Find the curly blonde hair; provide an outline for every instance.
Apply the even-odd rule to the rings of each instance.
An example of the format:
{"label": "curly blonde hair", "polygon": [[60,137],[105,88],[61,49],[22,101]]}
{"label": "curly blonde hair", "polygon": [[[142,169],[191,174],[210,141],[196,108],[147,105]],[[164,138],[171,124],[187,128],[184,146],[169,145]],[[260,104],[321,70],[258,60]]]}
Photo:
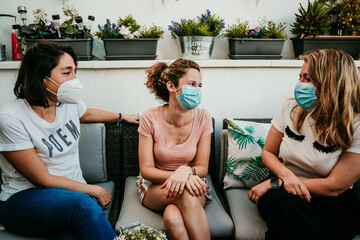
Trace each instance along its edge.
{"label": "curly blonde hair", "polygon": [[312,111],[308,112],[300,108],[296,118],[295,125],[297,131],[299,132],[306,118],[311,115],[316,119],[316,137],[318,141],[337,150],[345,150],[350,147],[353,139],[354,129],[354,119],[360,112],[360,103],[359,99],[360,93],[360,79],[358,70],[352,57],[341,50],[327,49],[322,49],[299,57],[308,64],[309,78],[317,88],[319,93],[318,98],[318,102]]}

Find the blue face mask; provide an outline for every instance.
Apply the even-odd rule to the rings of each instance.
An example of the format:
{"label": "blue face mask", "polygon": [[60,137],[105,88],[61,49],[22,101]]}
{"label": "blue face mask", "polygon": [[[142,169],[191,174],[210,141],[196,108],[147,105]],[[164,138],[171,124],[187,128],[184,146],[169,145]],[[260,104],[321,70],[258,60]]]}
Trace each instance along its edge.
{"label": "blue face mask", "polygon": [[[192,87],[188,85],[183,85],[182,88],[182,94],[180,95],[176,95],[176,97],[181,107],[185,110],[190,110],[195,108],[200,104],[201,100],[201,88],[199,87]],[[177,92],[180,88],[175,90]]]}
{"label": "blue face mask", "polygon": [[307,111],[311,111],[315,106],[318,101],[318,100],[316,96],[316,87],[314,84],[308,83],[298,82],[294,90],[294,93],[296,101],[300,107]]}

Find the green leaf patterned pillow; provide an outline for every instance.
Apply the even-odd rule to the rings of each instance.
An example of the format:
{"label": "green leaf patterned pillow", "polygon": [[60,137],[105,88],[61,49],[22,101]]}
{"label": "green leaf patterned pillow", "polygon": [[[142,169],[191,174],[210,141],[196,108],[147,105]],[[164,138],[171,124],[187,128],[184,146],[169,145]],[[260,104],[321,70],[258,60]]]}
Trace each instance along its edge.
{"label": "green leaf patterned pillow", "polygon": [[246,188],[250,188],[258,184],[269,175],[269,170],[263,165],[261,156],[267,135],[271,125],[270,123],[261,123],[229,119],[227,120],[228,126],[228,156],[226,173],[224,179],[224,189],[237,187]]}

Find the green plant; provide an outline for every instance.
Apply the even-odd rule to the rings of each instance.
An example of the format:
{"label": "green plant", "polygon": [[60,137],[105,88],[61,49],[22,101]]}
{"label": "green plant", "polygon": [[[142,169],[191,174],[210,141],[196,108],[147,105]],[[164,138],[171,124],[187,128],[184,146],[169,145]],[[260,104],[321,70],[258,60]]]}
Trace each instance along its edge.
{"label": "green plant", "polygon": [[180,22],[171,21],[171,24],[168,29],[174,37],[185,36],[218,36],[222,30],[225,26],[224,20],[215,14],[211,14],[210,10],[206,10],[205,14],[202,14],[195,19],[191,19],[187,20],[182,18]]}
{"label": "green plant", "polygon": [[245,38],[246,36],[246,32],[247,32],[249,28],[249,24],[248,21],[247,21],[243,23],[239,20],[241,19],[237,19],[237,23],[231,25],[224,30],[224,32],[223,36],[227,38]]}
{"label": "green plant", "polygon": [[251,38],[274,39],[286,39],[287,37],[285,30],[285,23],[281,23],[277,24],[275,22],[271,21],[264,20],[255,28],[250,29],[248,21],[242,22],[238,19],[236,24],[233,24],[226,28],[224,32],[223,36],[227,38]]}
{"label": "green plant", "polygon": [[123,234],[115,238],[114,240],[140,240],[144,239],[149,240],[167,240],[166,236],[163,232],[159,231],[157,231],[151,228],[144,225],[142,225],[140,226],[135,228],[135,231],[131,231],[125,230]]}
{"label": "green plant", "polygon": [[144,26],[140,26],[133,17],[132,15],[129,15],[124,18],[119,17],[118,23],[111,23],[109,19],[106,19],[106,22],[102,27],[99,23],[98,28],[99,30],[95,34],[99,39],[117,38],[133,39],[136,38],[162,38],[164,31],[160,26],[153,25],[149,27]]}
{"label": "green plant", "polygon": [[332,26],[330,34],[335,35],[353,35],[360,31],[360,0],[319,0],[319,2],[323,3],[329,8],[332,15]]}
{"label": "green plant", "polygon": [[69,19],[64,21],[60,26],[59,29],[55,26],[55,24],[47,19],[47,14],[44,9],[37,9],[33,11],[35,22],[31,24],[22,26],[19,31],[22,38],[38,39],[55,39],[59,38],[58,29],[60,33],[61,38],[77,39],[81,39],[85,38],[92,39],[93,37],[90,32],[90,30],[85,25],[83,31],[79,30],[74,20],[78,15],[78,11],[72,6],[68,5],[63,7],[63,11],[66,16],[70,17]]}
{"label": "green plant", "polygon": [[331,9],[326,6],[325,3],[322,3],[316,0],[312,3],[308,0],[308,5],[306,10],[300,3],[299,14],[295,14],[296,16],[295,22],[291,25],[292,27],[291,32],[301,39],[305,36],[314,35],[322,35],[327,33],[331,28]]}

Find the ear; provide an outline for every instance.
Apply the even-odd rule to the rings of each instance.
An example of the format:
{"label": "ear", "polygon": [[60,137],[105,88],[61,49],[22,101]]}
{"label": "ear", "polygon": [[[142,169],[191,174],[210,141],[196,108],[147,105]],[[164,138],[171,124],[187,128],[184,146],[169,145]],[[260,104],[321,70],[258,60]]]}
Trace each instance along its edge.
{"label": "ear", "polygon": [[320,90],[319,87],[316,87],[316,91],[315,94],[318,99],[319,99],[320,94]]}
{"label": "ear", "polygon": [[166,84],[167,90],[170,92],[175,92],[176,90],[175,85],[170,81],[169,80]]}

